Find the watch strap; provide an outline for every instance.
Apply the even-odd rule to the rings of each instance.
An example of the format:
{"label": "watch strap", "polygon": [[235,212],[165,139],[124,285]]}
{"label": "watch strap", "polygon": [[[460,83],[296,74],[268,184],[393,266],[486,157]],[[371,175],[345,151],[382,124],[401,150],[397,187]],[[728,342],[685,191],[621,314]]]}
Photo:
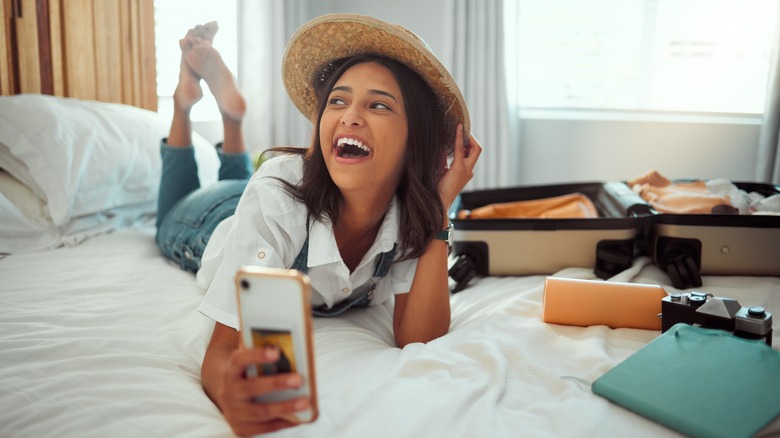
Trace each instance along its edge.
{"label": "watch strap", "polygon": [[453,241],[453,237],[452,235],[454,228],[453,224],[450,221],[447,228],[436,233],[435,239],[445,241],[448,246],[452,246]]}

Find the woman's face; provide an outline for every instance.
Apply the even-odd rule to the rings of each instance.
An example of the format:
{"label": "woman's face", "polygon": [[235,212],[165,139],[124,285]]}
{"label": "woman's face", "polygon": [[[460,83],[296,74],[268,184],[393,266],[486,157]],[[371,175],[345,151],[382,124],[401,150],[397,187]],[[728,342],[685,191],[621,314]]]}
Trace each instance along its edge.
{"label": "woman's face", "polygon": [[337,80],[330,94],[320,122],[319,132],[322,152],[328,170],[336,186],[345,194],[351,191],[381,195],[394,193],[400,180],[405,160],[408,126],[403,97],[399,86],[390,70],[378,63],[367,62],[353,65]]}

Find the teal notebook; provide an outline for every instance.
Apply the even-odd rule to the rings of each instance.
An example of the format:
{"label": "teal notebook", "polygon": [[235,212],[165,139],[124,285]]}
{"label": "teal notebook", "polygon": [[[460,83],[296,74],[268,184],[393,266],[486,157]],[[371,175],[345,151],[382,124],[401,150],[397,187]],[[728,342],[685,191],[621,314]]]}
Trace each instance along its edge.
{"label": "teal notebook", "polygon": [[666,426],[693,437],[749,437],[759,431],[780,413],[780,353],[760,341],[750,341],[737,338],[725,331],[705,329],[683,324],[677,324],[591,384],[593,393]]}

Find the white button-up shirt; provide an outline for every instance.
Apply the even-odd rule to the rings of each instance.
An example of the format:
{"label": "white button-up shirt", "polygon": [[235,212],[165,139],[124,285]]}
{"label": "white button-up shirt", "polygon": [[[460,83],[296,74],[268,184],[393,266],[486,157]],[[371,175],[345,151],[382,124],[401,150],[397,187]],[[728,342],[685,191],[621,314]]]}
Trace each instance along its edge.
{"label": "white button-up shirt", "polygon": [[[306,238],[307,208],[287,193],[275,176],[297,184],[302,178],[302,156],[281,156],[266,161],[250,180],[233,216],[226,219],[217,226],[203,254],[201,267],[197,274],[197,281],[207,292],[198,310],[207,316],[225,325],[238,328],[237,308],[234,281],[235,274],[242,265],[289,268],[300,251]],[[311,221],[309,233],[308,273],[313,290],[311,300],[313,308],[324,305],[329,307],[351,296],[352,292],[368,282],[373,274],[379,253],[390,251],[399,239],[399,201],[394,197],[385,215],[376,239],[352,274],[341,258],[330,222]],[[392,298],[395,294],[409,292],[417,263],[415,259],[392,264],[387,276],[377,283],[372,304],[380,304]]]}

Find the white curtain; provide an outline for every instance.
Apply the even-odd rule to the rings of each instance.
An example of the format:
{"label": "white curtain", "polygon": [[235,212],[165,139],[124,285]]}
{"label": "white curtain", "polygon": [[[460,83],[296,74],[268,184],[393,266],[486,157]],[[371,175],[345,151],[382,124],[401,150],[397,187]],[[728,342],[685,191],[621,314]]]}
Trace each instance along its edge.
{"label": "white curtain", "polygon": [[780,184],[780,29],[776,32],[775,41],[775,46],[768,84],[766,104],[760,134],[756,168],[756,181],[761,182]]}
{"label": "white curtain", "polygon": [[281,67],[284,50],[287,42],[297,28],[310,18],[309,7],[310,2],[305,0],[264,0],[262,1],[240,1],[238,13],[239,42],[238,55],[238,75],[239,85],[247,101],[247,113],[244,124],[244,133],[247,145],[251,152],[258,152],[274,146],[308,146],[311,133],[311,125],[298,111],[288,97],[282,82]]}
{"label": "white curtain", "polygon": [[508,101],[504,49],[504,5],[502,0],[452,0],[451,19],[445,16],[445,27],[453,43],[453,61],[452,74],[461,88],[470,110],[472,132],[484,149],[476,168],[474,178],[466,188],[472,190],[517,185],[520,178],[518,173],[520,152],[519,143],[519,126],[516,112],[510,108]]}
{"label": "white curtain", "polygon": [[[470,190],[516,185],[520,179],[518,172],[520,155],[518,118],[508,104],[504,52],[503,0],[435,0],[441,4],[442,20],[432,25],[440,29],[444,37],[443,63],[450,66],[450,70],[461,89],[470,109],[472,132],[484,148],[471,183],[466,188]],[[248,146],[254,153],[276,145],[309,145],[311,126],[288,99],[282,83],[281,64],[284,48],[292,33],[315,13],[325,13],[321,6],[310,0],[239,1],[239,82],[248,103],[248,111],[244,129]],[[374,14],[367,5],[354,5],[355,12]],[[392,15],[385,7],[375,9]],[[380,14],[379,18],[396,21]],[[423,34],[423,29],[411,29]]]}

